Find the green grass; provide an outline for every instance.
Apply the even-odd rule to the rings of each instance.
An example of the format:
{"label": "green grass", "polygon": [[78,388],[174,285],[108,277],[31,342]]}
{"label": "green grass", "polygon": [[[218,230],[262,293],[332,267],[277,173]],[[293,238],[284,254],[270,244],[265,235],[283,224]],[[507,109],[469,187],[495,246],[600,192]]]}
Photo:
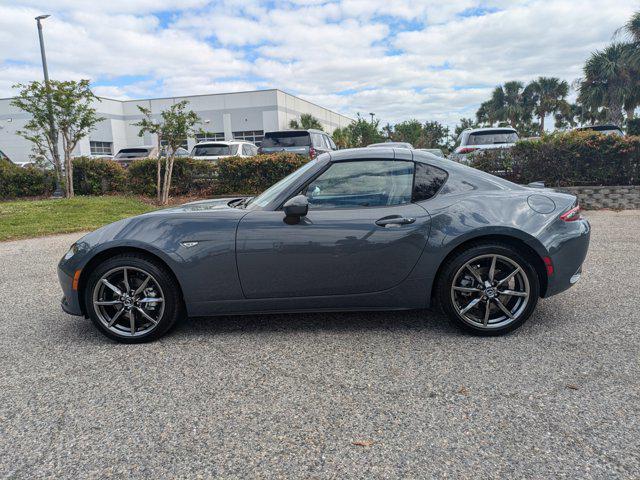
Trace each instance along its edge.
{"label": "green grass", "polygon": [[131,216],[147,212],[157,208],[135,197],[115,196],[93,197],[80,196],[72,199],[50,200],[28,200],[0,202],[0,241],[2,241],[96,229],[103,225]]}

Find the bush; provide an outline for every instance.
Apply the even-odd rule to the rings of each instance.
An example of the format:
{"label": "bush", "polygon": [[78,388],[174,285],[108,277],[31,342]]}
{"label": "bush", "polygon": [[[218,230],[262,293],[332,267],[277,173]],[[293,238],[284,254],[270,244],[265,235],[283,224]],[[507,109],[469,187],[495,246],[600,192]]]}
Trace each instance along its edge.
{"label": "bush", "polygon": [[640,136],[640,118],[635,118],[633,119],[627,120],[627,134],[629,135],[636,136]]}
{"label": "bush", "polygon": [[42,196],[52,194],[55,182],[53,172],[42,170],[34,167],[22,168],[8,162],[1,161],[0,164],[0,198],[6,199],[27,196]]}
{"label": "bush", "polygon": [[84,157],[80,157],[73,160],[73,180],[75,193],[81,195],[100,195],[108,193],[123,192],[127,191],[127,173],[120,163],[111,160],[101,159],[93,159]]}
{"label": "bush", "polygon": [[291,153],[279,153],[277,154],[266,154],[249,157],[229,157],[220,159],[216,164],[218,173],[216,193],[225,194],[256,194],[265,190],[306,163],[308,159],[299,155]]}
{"label": "bush", "polygon": [[640,137],[621,137],[613,135],[603,135],[592,132],[570,132],[547,135],[538,140],[518,142],[510,151],[491,151],[481,152],[473,157],[471,166],[501,176],[517,183],[525,184],[536,181],[544,181],[547,186],[600,185],[640,185]]}
{"label": "bush", "polygon": [[[216,173],[216,164],[208,161],[180,157],[175,159],[172,177],[171,195],[204,195],[212,193],[215,185]],[[145,159],[132,162],[128,169],[129,187],[132,192],[140,195],[151,196],[156,196],[157,170],[157,159]]]}

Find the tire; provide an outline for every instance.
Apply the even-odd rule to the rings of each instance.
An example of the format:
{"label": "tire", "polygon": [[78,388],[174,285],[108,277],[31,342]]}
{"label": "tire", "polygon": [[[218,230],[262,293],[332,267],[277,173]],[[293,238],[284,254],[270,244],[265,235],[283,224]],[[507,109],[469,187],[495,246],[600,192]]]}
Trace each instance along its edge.
{"label": "tire", "polygon": [[490,336],[505,334],[518,328],[531,316],[538,302],[540,289],[538,275],[530,260],[511,245],[495,242],[489,243],[476,243],[456,253],[446,260],[439,275],[436,293],[438,303],[453,324],[463,330],[477,335]]}
{"label": "tire", "polygon": [[155,260],[142,254],[134,253],[123,253],[110,258],[102,262],[91,272],[84,290],[84,298],[87,314],[99,330],[108,337],[121,343],[141,343],[155,340],[167,332],[183,316],[184,309],[179,286],[171,273],[161,264]]}

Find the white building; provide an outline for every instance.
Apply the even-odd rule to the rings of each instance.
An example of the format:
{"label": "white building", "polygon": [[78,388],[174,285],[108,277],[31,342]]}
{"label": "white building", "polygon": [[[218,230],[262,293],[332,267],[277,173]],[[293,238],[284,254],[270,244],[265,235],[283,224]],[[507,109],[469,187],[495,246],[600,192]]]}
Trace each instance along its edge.
{"label": "white building", "polygon": [[[139,127],[131,125],[142,118],[138,106],[148,107],[155,116],[172,104],[184,100],[189,101],[189,108],[197,113],[202,121],[201,129],[207,133],[188,139],[185,148],[191,149],[198,140],[218,140],[245,139],[259,144],[265,132],[287,129],[290,121],[299,118],[304,113],[310,113],[319,120],[326,132],[331,133],[335,128],[347,126],[352,120],[345,116],[279,90],[274,89],[257,91],[124,101],[102,98],[95,105],[99,115],[105,118],[88,136],[79,143],[74,154],[78,155],[99,154],[115,154],[120,148],[155,144],[156,140],[153,135],[138,136]],[[15,133],[28,121],[29,115],[11,105],[11,98],[0,99],[0,151],[16,162],[27,162],[31,151],[31,143]]]}

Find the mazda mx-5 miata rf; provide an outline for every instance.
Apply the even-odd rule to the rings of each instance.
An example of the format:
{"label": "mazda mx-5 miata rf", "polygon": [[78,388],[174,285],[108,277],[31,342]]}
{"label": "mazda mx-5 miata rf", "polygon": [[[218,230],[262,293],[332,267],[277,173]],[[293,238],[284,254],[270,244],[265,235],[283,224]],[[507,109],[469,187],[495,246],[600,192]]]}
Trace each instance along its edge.
{"label": "mazda mx-5 miata rf", "polygon": [[257,313],[424,309],[436,303],[457,326],[473,333],[492,335],[512,331],[530,317],[540,297],[548,297],[567,289],[579,280],[589,243],[590,225],[581,215],[575,196],[544,189],[520,186],[478,170],[419,151],[399,148],[365,148],[331,152],[319,156],[256,197],[240,197],[202,201],[169,208],[112,223],[87,235],[71,246],[60,262],[58,272],[64,295],[61,306],[67,313],[89,317],[103,334],[122,342],[141,342],[158,338],[183,317]]}

